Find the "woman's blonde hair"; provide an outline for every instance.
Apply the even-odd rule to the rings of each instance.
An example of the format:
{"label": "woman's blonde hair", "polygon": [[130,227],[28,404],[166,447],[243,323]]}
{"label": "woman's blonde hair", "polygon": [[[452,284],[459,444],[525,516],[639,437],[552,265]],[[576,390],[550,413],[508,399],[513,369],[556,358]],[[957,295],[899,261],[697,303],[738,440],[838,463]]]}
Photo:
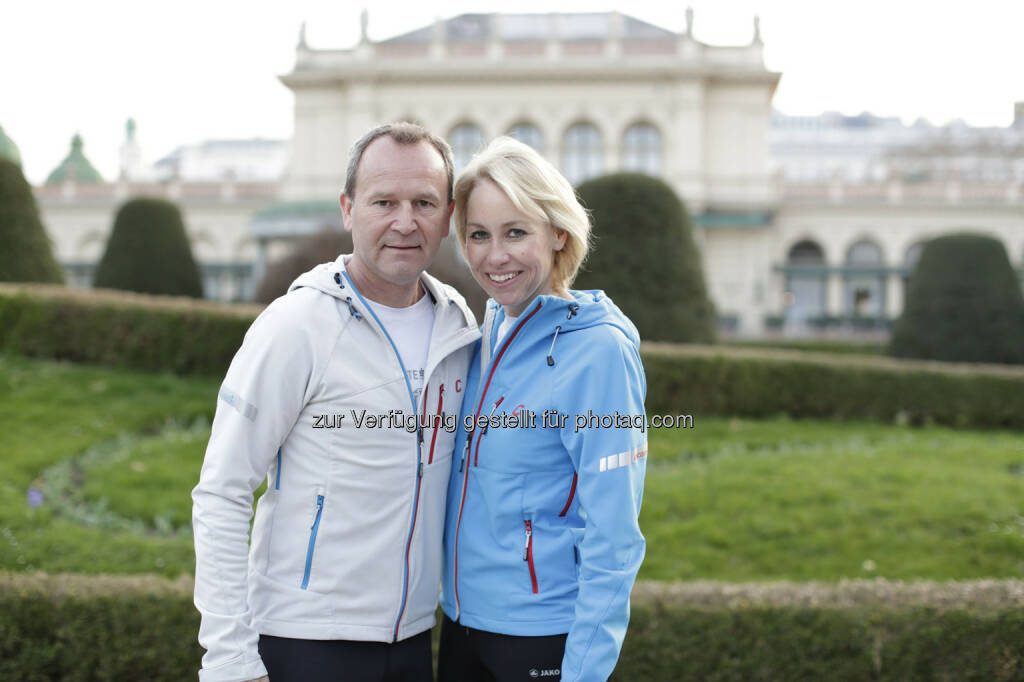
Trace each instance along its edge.
{"label": "woman's blonde hair", "polygon": [[467,231],[466,211],[468,199],[477,182],[483,179],[492,181],[508,198],[517,209],[532,219],[546,223],[554,229],[564,231],[567,236],[563,249],[555,252],[551,284],[557,289],[567,289],[573,281],[589,250],[591,226],[589,216],[578,200],[571,185],[554,166],[529,146],[506,136],[500,136],[491,141],[485,149],[475,156],[459,176],[454,189],[454,222],[459,245],[465,255]]}

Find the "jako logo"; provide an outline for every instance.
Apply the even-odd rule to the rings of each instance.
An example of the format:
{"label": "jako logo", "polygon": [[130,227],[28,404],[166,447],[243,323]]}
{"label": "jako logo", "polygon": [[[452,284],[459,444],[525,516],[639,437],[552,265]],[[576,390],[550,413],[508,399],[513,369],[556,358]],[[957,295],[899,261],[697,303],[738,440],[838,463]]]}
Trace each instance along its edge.
{"label": "jako logo", "polygon": [[529,672],[529,676],[532,678],[560,676],[560,669],[543,669],[539,670],[535,669],[531,669]]}

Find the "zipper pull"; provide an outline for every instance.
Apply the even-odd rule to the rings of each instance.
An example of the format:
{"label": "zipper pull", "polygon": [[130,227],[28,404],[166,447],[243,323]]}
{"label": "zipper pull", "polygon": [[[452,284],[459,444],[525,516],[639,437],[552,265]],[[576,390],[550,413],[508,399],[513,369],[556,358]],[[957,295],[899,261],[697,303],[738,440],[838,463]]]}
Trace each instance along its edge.
{"label": "zipper pull", "polygon": [[316,524],[316,519],[322,511],[324,500],[324,495],[317,495],[317,501],[315,507],[315,511],[313,523],[311,525],[311,531]]}
{"label": "zipper pull", "polygon": [[523,559],[524,561],[528,561],[529,551],[531,542],[532,530],[532,525],[530,521],[525,521],[526,533],[526,542],[525,540]]}
{"label": "zipper pull", "polygon": [[423,474],[423,464],[421,460],[418,465],[418,478],[422,478]]}
{"label": "zipper pull", "polygon": [[418,426],[418,435],[419,443],[421,444],[424,442],[423,427],[421,422]]}

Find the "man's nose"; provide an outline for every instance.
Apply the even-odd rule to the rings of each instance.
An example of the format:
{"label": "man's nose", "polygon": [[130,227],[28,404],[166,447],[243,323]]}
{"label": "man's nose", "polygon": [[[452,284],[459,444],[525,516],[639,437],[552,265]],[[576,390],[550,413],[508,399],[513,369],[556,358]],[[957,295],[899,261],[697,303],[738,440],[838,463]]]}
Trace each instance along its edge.
{"label": "man's nose", "polygon": [[392,225],[393,229],[404,234],[410,233],[416,229],[416,223],[413,208],[411,202],[400,202]]}

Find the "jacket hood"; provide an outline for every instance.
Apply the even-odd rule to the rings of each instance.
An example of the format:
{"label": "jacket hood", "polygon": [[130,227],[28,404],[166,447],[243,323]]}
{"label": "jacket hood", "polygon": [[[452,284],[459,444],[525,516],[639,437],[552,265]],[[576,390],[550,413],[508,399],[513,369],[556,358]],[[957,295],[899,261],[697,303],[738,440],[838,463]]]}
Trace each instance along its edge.
{"label": "jacket hood", "polygon": [[[302,288],[311,288],[348,303],[350,307],[359,307],[359,296],[353,297],[348,287],[354,287],[346,272],[350,254],[342,254],[334,261],[318,265],[295,279],[288,289],[289,292]],[[467,325],[475,327],[476,322],[464,299],[456,290],[424,272],[420,277],[421,281],[437,303],[452,304],[457,306],[465,319]]]}

